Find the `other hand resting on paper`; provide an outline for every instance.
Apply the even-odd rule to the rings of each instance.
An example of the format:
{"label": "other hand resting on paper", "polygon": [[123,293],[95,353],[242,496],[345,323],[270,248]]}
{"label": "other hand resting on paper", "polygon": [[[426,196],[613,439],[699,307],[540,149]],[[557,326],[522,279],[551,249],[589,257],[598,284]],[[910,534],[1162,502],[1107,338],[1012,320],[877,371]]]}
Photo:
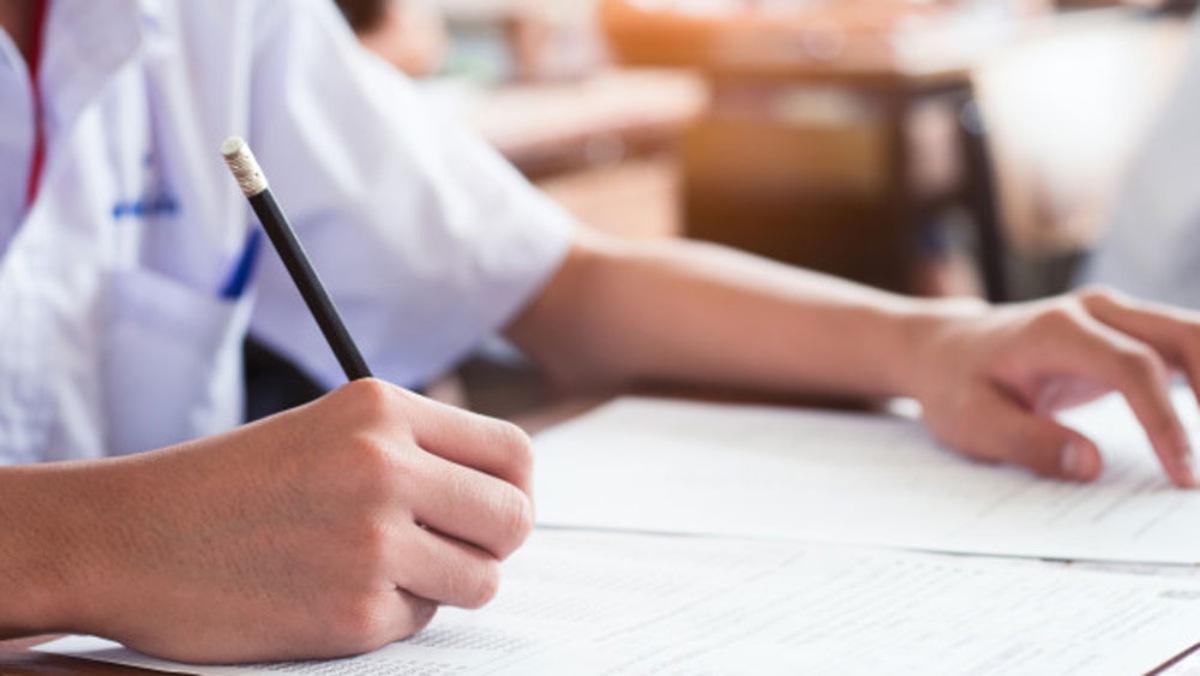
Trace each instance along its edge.
{"label": "other hand resting on paper", "polygon": [[1020,464],[1046,476],[1085,481],[1100,475],[1102,462],[1093,442],[1057,424],[1049,414],[1056,409],[1117,389],[1130,401],[1171,479],[1180,486],[1194,486],[1188,444],[1169,398],[1167,377],[1173,367],[1200,384],[1200,318],[1193,313],[1136,302],[1108,292],[1095,290],[1034,303],[994,307],[973,299],[929,300],[904,297],[710,245],[686,241],[632,243],[584,231],[565,263],[507,334],[562,384],[593,386],[647,381],[858,397],[914,396],[923,402],[927,424],[939,438],[972,458]]}
{"label": "other hand resting on paper", "polygon": [[1049,414],[1117,390],[1125,397],[1143,426],[1162,465],[1175,484],[1189,488],[1196,485],[1189,442],[1169,399],[1168,386],[1172,371],[1183,372],[1194,385],[1200,382],[1200,318],[1195,313],[1134,300],[1106,290],[1092,289],[1060,298],[969,313],[931,328],[921,356],[915,392],[924,405],[926,423],[937,436],[973,458],[1021,464],[1043,475],[1082,481],[1097,479],[1104,466],[1095,442],[1056,422]]}
{"label": "other hand resting on paper", "polygon": [[516,427],[432,402],[378,381],[358,381],[306,406],[226,434],[145,455],[98,462],[11,468],[0,471],[0,599],[0,635],[66,631],[98,634],[159,657],[196,662],[226,662],[338,656],[368,651],[414,633],[431,621],[438,603],[478,608],[498,590],[498,563],[520,546],[532,527],[530,447],[526,436]]}

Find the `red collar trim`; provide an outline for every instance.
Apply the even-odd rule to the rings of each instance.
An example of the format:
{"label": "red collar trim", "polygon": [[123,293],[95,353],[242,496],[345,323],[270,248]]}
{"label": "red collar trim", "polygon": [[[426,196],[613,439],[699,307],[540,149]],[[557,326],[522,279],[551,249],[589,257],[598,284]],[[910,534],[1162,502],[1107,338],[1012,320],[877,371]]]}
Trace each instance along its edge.
{"label": "red collar trim", "polygon": [[31,160],[31,168],[26,198],[27,205],[32,205],[37,195],[45,158],[45,137],[42,117],[40,88],[38,83],[42,57],[49,0],[34,0],[34,29],[32,47],[29,63],[30,79],[33,89],[35,113],[35,137],[34,150]]}

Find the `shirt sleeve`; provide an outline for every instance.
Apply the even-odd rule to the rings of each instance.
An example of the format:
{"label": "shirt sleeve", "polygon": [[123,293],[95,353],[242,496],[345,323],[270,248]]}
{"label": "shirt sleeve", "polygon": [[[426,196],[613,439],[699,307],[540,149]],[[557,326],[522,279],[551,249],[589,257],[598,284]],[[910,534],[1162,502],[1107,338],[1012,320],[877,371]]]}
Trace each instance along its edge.
{"label": "shirt sleeve", "polygon": [[[571,217],[544,197],[490,148],[424,102],[418,89],[394,68],[362,50],[328,0],[274,0],[264,3],[256,28],[249,139],[273,189],[371,368],[378,376],[410,387],[439,375],[504,325],[531,299],[565,258],[576,226]],[[328,386],[345,379],[276,255],[265,251],[257,282],[258,304],[252,324],[252,332]]]}

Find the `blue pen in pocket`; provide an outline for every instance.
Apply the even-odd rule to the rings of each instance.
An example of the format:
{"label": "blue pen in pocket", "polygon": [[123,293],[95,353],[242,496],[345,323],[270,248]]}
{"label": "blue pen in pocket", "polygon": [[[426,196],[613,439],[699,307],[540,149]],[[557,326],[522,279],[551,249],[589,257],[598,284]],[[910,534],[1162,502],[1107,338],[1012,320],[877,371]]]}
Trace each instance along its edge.
{"label": "blue pen in pocket", "polygon": [[245,245],[240,256],[231,270],[228,278],[221,291],[221,298],[230,301],[236,300],[244,295],[251,282],[257,263],[261,246],[262,232],[259,228],[252,228],[248,234]]}

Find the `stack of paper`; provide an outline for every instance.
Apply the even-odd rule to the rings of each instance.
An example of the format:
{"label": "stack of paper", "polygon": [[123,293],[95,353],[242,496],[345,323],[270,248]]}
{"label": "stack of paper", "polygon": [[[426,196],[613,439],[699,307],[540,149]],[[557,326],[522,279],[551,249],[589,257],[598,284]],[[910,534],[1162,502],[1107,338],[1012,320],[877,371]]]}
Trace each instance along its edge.
{"label": "stack of paper", "polygon": [[95,639],[71,638],[48,646],[49,650],[153,668],[225,676],[270,672],[331,676],[477,674],[824,674],[828,673],[1099,674],[1142,674],[1192,646],[1200,626],[1200,581],[1079,571],[1033,562],[999,562],[936,555],[802,545],[798,543],[594,533],[542,530],[507,566],[504,589],[493,604],[481,612],[445,610],[427,631],[408,641],[359,658],[329,662],[206,668],[155,661]]}
{"label": "stack of paper", "polygon": [[[1200,563],[1200,492],[1172,488],[1128,409],[1119,399],[1109,398],[1073,412],[1065,421],[1100,441],[1108,467],[1100,482],[1086,486],[1038,478],[1021,469],[975,463],[939,446],[917,421],[893,417],[631,398],[620,400],[538,437],[537,477],[539,519],[543,524],[637,531],[764,537],[872,545],[978,554],[1188,564]],[[1178,406],[1191,430],[1200,428],[1194,400],[1181,391]]]}
{"label": "stack of paper", "polygon": [[[98,639],[75,637],[46,646],[47,650],[136,665],[204,674],[290,673],[311,674],[772,674],[816,673],[1127,674],[1152,670],[1200,642],[1200,577],[1190,565],[1164,568],[1160,564],[1200,563],[1200,493],[1170,488],[1127,408],[1109,400],[1071,414],[1068,422],[1100,440],[1110,467],[1098,485],[1079,486],[1038,479],[1019,469],[977,465],[937,446],[915,421],[876,416],[626,398],[537,438],[540,530],[506,566],[504,587],[496,602],[480,612],[444,610],[429,629],[412,639],[359,658],[329,662],[205,668],[154,661]],[[1040,558],[1153,563],[1108,570],[1041,562]],[[896,551],[877,545],[958,553],[1019,555],[1029,560]],[[1199,427],[1194,403],[1180,394],[1190,429]]]}

